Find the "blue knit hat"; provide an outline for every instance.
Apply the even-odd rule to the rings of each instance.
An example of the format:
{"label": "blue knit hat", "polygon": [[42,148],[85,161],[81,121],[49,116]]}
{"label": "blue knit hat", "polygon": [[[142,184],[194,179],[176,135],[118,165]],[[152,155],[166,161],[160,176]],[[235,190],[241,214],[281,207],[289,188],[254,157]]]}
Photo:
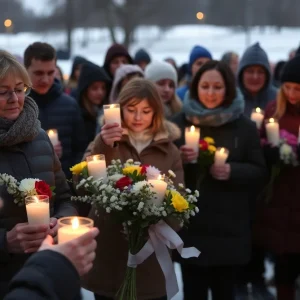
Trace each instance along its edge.
{"label": "blue knit hat", "polygon": [[150,56],[146,50],[142,49],[141,49],[137,51],[134,58],[134,63],[136,64],[140,64],[138,63],[143,62],[150,63],[151,61],[151,60]]}
{"label": "blue knit hat", "polygon": [[212,59],[212,54],[205,48],[201,46],[194,46],[190,54],[189,67],[189,72],[191,73],[193,63],[198,59],[201,58],[207,58]]}

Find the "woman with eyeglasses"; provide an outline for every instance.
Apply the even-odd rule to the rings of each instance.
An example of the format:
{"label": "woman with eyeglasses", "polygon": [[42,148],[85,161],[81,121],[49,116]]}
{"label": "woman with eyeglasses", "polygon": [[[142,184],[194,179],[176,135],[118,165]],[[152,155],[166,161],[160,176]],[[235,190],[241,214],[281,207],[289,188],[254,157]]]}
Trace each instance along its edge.
{"label": "woman with eyeglasses", "polygon": [[5,51],[0,51],[0,174],[8,174],[20,181],[26,178],[34,178],[45,181],[50,186],[54,186],[56,195],[50,199],[50,223],[43,225],[28,225],[25,205],[20,206],[16,205],[12,196],[8,193],[7,186],[0,185],[0,196],[3,200],[3,206],[0,212],[0,300],[6,294],[9,282],[20,269],[31,253],[36,252],[45,238],[49,234],[54,238],[57,233],[57,219],[64,216],[77,215],[77,210],[69,203],[70,197],[70,190],[59,161],[47,134],[42,130],[38,118],[38,108],[34,101],[28,96],[31,84],[29,77],[24,67],[9,53]]}

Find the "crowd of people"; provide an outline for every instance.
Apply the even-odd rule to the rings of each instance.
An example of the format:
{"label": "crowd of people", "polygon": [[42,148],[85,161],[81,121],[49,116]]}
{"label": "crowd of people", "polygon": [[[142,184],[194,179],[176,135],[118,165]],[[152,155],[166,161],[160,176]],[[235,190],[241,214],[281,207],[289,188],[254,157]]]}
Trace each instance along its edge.
{"label": "crowd of people", "polygon": [[[74,190],[67,180],[71,178],[70,167],[92,154],[104,154],[108,165],[114,159],[133,159],[158,168],[164,173],[173,170],[176,175],[176,183],[185,182],[186,188],[200,190],[198,205],[199,211],[187,228],[177,229],[186,246],[194,246],[201,251],[200,257],[183,260],[174,253],[173,260],[181,264],[184,300],[206,300],[210,289],[214,300],[248,300],[250,282],[252,289],[252,299],[276,299],[269,291],[264,275],[266,258],[270,259],[275,265],[274,283],[278,300],[295,300],[296,280],[300,272],[300,207],[299,166],[287,166],[276,179],[271,199],[267,202],[262,193],[271,175],[272,165],[280,159],[279,149],[262,143],[266,136],[264,122],[260,129],[251,118],[252,111],[259,107],[264,113],[264,120],[271,118],[278,120],[279,126],[298,139],[300,123],[300,49],[290,54],[289,61],[280,61],[274,68],[264,49],[257,43],[247,48],[241,58],[235,52],[226,52],[219,61],[206,47],[198,45],[191,50],[187,63],[179,67],[171,56],[161,61],[152,60],[151,55],[141,48],[133,58],[124,46],[115,43],[107,51],[104,63],[96,64],[81,56],[75,57],[68,82],[65,81],[57,62],[55,49],[47,43],[36,42],[26,48],[22,63],[8,52],[0,51],[0,172],[14,176],[18,181],[27,178],[38,178],[55,187],[55,196],[50,202],[51,217],[49,226],[28,226],[25,206],[16,206],[6,186],[0,186],[0,293],[0,299],[80,299],[80,285],[93,292],[96,300],[110,300],[114,298],[125,275],[128,251],[128,245],[120,224],[103,214],[96,216],[94,207],[70,202]],[[153,255],[137,268],[137,291],[139,300],[167,300],[164,277],[156,257]],[[208,137],[214,140],[216,146],[228,148],[229,155],[225,165],[212,164],[206,172],[196,162],[199,152],[185,144],[185,128],[193,126],[201,129],[201,138]],[[97,228],[77,240],[60,245],[52,245],[58,229],[58,218],[75,215],[88,216],[93,219]],[[122,124],[104,124],[103,105],[120,103]],[[57,129],[59,141],[53,146],[46,132],[51,129]]]}

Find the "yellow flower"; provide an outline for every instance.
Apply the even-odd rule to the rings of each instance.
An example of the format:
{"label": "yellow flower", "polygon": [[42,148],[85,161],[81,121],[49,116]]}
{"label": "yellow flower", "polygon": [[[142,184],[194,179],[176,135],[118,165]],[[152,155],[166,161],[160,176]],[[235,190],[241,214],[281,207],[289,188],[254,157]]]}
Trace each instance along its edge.
{"label": "yellow flower", "polygon": [[189,208],[189,204],[186,200],[179,192],[175,191],[170,191],[168,192],[172,194],[172,199],[171,199],[173,207],[174,207],[177,212],[183,212],[183,211],[188,209]]}
{"label": "yellow flower", "polygon": [[85,161],[82,162],[75,165],[71,168],[70,167],[70,171],[71,171],[73,175],[79,175],[82,171],[87,165],[87,162]]}
{"label": "yellow flower", "polygon": [[216,151],[216,147],[212,145],[208,145],[210,146],[208,148],[209,152],[214,153]]}
{"label": "yellow flower", "polygon": [[123,170],[123,174],[125,175],[132,174],[135,172],[133,171],[137,171],[137,175],[139,175],[141,172],[142,168],[139,166],[127,166],[129,167],[125,167]]}
{"label": "yellow flower", "polygon": [[210,145],[216,144],[215,143],[215,142],[213,138],[209,137],[205,137],[204,140]]}

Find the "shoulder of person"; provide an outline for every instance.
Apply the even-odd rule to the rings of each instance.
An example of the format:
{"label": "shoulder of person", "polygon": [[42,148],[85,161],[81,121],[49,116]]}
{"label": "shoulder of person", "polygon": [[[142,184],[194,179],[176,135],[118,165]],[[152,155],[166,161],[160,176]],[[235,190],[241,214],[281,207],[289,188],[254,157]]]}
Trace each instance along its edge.
{"label": "shoulder of person", "polygon": [[180,138],[182,134],[181,129],[173,122],[169,121],[165,120],[167,121],[164,121],[165,129],[168,135],[168,137],[170,141],[174,141]]}
{"label": "shoulder of person", "polygon": [[59,101],[60,101],[62,105],[73,107],[77,109],[79,109],[79,106],[77,102],[74,98],[70,96],[65,93],[62,93],[59,97]]}
{"label": "shoulder of person", "polygon": [[255,122],[254,122],[250,119],[247,117],[243,115],[242,115],[235,121],[235,125],[236,123],[238,129],[244,132],[247,132],[253,130],[257,131],[257,128]]}

